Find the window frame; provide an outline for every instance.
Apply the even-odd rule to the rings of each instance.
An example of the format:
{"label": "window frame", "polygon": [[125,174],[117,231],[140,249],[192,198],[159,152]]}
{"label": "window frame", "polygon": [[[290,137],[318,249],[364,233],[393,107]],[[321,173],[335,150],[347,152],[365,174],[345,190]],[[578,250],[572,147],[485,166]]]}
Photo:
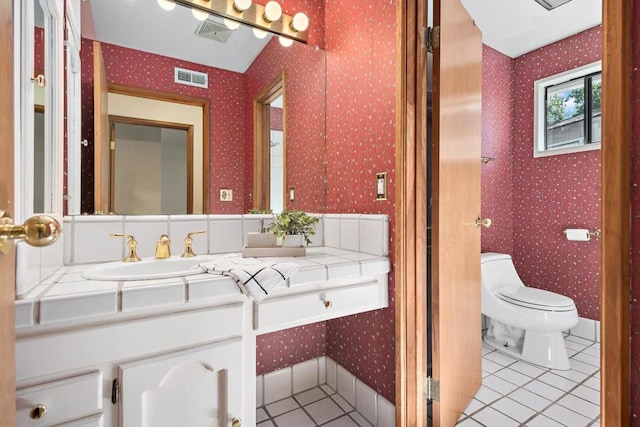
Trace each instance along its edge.
{"label": "window frame", "polygon": [[[553,156],[579,152],[598,150],[601,148],[601,142],[590,143],[578,146],[547,150],[546,145],[546,100],[547,88],[574,80],[591,76],[601,73],[602,67],[602,61],[597,61],[567,71],[534,81],[534,123],[533,156],[535,158]],[[589,129],[585,136],[586,138],[593,131]],[[592,110],[588,105],[588,111]]]}

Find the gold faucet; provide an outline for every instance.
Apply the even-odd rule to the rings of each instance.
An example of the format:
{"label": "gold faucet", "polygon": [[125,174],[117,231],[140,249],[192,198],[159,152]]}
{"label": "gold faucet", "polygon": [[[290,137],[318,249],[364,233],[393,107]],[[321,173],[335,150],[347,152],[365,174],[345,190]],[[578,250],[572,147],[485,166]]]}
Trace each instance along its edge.
{"label": "gold faucet", "polygon": [[109,235],[112,237],[123,237],[128,239],[128,253],[123,260],[123,262],[136,262],[142,259],[137,255],[136,251],[137,243],[133,235],[127,234],[119,234],[113,233]]}
{"label": "gold faucet", "polygon": [[196,232],[191,232],[187,234],[187,236],[184,241],[185,243],[185,249],[181,257],[192,257],[196,256],[192,249],[193,238],[192,237],[193,235],[204,234],[207,232],[205,231],[198,231]]}
{"label": "gold faucet", "polygon": [[155,254],[155,259],[165,259],[171,257],[170,248],[170,240],[167,234],[162,234],[157,242]]}

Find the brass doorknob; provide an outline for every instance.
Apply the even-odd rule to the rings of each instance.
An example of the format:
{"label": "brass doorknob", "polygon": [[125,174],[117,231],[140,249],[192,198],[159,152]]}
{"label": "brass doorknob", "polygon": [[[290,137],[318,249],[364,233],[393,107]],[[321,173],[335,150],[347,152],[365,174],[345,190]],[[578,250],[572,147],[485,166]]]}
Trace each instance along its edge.
{"label": "brass doorknob", "polygon": [[39,404],[30,411],[30,418],[35,420],[38,419],[42,419],[45,415],[47,411],[47,407],[43,404]]}
{"label": "brass doorknob", "polygon": [[475,225],[478,227],[482,226],[483,227],[487,228],[491,227],[492,223],[492,220],[488,218],[482,219],[479,217],[477,217],[475,221]]}
{"label": "brass doorknob", "polygon": [[55,242],[59,237],[61,233],[61,226],[57,220],[47,215],[40,215],[29,218],[23,225],[13,225],[13,219],[5,212],[0,210],[0,249],[4,254],[8,249],[7,240],[23,239],[28,244],[32,246],[41,247],[47,246]]}
{"label": "brass doorknob", "polygon": [[242,421],[239,419],[234,417],[232,420],[232,427],[241,427],[242,425]]}

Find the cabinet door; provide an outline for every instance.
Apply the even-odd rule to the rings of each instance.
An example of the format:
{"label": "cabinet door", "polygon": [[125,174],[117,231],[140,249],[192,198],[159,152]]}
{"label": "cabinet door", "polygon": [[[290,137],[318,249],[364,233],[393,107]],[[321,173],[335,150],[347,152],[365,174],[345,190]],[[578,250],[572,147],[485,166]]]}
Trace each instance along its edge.
{"label": "cabinet door", "polygon": [[241,339],[237,338],[218,343],[125,364],[120,366],[122,393],[121,427],[204,426],[231,426],[233,418],[242,418],[242,366]]}

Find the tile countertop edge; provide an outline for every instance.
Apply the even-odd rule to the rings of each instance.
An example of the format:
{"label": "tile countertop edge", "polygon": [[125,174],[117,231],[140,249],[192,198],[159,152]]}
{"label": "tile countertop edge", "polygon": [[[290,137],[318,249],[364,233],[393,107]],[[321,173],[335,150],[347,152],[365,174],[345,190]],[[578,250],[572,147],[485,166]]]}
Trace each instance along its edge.
{"label": "tile countertop edge", "polygon": [[[133,314],[150,315],[183,306],[185,311],[203,305],[215,305],[227,303],[231,300],[245,297],[232,279],[225,276],[218,276],[205,273],[198,275],[161,280],[118,282],[116,288],[110,292],[100,288],[93,290],[89,289],[93,280],[81,279],[73,282],[65,281],[65,275],[77,275],[84,270],[92,267],[96,264],[62,266],[56,273],[56,280],[52,283],[48,283],[44,291],[30,295],[15,301],[21,315],[16,317],[16,330],[31,330],[41,327],[70,324],[81,325],[95,321],[118,321]],[[300,269],[291,277],[290,288],[296,291],[308,284],[318,284],[330,281],[342,283],[349,280],[390,273],[390,262],[388,257],[367,254],[363,257],[361,252],[320,248],[316,247],[305,258],[278,258],[277,262],[289,261],[301,264]],[[162,301],[158,304],[140,304],[132,307],[126,299],[133,293],[140,292],[146,294],[145,300],[152,300],[153,292],[157,288]],[[64,293],[56,292],[56,284],[62,286],[86,281],[88,289],[76,292]],[[336,277],[337,266],[351,266],[346,277]],[[51,312],[47,304],[55,303],[57,307]],[[91,316],[92,304],[97,304],[95,314]],[[352,273],[356,266],[359,274]],[[268,262],[270,258],[260,258]],[[217,282],[217,287],[210,286]]]}

